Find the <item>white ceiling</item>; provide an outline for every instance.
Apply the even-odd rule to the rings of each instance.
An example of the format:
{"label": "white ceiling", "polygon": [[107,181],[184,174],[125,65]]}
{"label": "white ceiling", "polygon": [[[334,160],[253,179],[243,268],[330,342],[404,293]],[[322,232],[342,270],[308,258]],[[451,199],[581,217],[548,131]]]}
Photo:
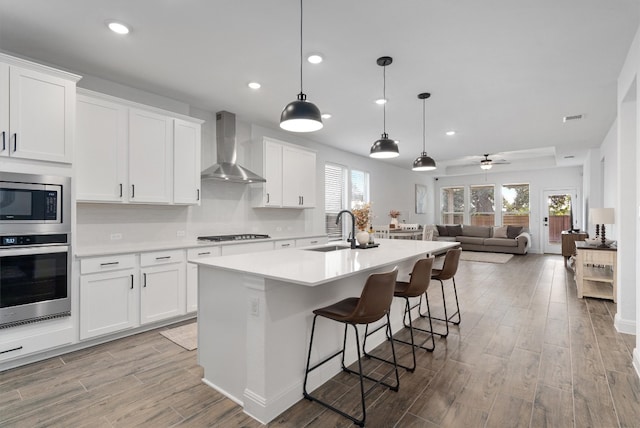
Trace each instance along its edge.
{"label": "white ceiling", "polygon": [[[304,64],[304,93],[323,111],[333,114],[322,130],[307,136],[313,140],[366,156],[382,131],[382,107],[373,102],[382,96],[382,71],[375,59],[386,54],[395,60],[387,69],[387,130],[389,137],[400,141],[401,157],[387,161],[408,168],[422,149],[422,101],[417,98],[419,92],[432,92],[426,103],[427,151],[441,166],[436,173],[442,175],[444,166],[451,164],[451,171],[485,153],[500,153],[515,166],[519,152],[534,153],[574,154],[578,163],[587,148],[600,146],[616,115],[616,80],[639,23],[640,9],[638,0],[306,0],[304,4],[304,53],[321,52],[326,58],[321,65]],[[0,50],[181,100],[213,112],[223,109],[236,113],[241,119],[277,129],[282,108],[299,93],[299,0],[0,0]],[[117,36],[106,29],[105,19],[119,19],[133,27],[130,36]],[[584,114],[584,119],[564,124],[563,115]],[[246,87],[250,80],[263,84],[257,92]],[[450,128],[458,132],[451,138],[444,134]]]}

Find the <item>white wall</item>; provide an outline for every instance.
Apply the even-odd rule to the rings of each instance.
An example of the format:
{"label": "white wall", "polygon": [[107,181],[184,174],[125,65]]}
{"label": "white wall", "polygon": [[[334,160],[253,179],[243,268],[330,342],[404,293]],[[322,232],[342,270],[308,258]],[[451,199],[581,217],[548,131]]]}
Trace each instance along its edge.
{"label": "white wall", "polygon": [[[500,193],[501,186],[505,184],[515,184],[528,183],[530,187],[530,231],[532,238],[532,246],[529,252],[536,253],[542,253],[541,243],[543,228],[541,227],[542,221],[541,209],[543,192],[549,190],[575,188],[578,193],[578,200],[581,200],[582,190],[582,167],[559,167],[559,168],[545,169],[516,172],[490,172],[474,175],[451,177],[442,177],[437,180],[435,187],[434,204],[437,208],[437,212],[439,217],[439,196],[441,187],[477,185],[482,184],[492,184],[496,186],[496,212],[500,212],[502,201]],[[574,218],[575,224],[581,224],[582,218]],[[501,219],[496,215],[496,222],[501,223]]]}

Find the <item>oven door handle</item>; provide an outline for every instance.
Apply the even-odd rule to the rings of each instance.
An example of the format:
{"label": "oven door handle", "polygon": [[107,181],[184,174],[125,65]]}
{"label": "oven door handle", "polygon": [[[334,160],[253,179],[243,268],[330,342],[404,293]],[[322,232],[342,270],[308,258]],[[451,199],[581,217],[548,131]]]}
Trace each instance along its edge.
{"label": "oven door handle", "polygon": [[5,257],[43,254],[60,253],[69,252],[69,245],[63,245],[61,246],[42,246],[26,248],[22,248],[0,249],[0,258]]}

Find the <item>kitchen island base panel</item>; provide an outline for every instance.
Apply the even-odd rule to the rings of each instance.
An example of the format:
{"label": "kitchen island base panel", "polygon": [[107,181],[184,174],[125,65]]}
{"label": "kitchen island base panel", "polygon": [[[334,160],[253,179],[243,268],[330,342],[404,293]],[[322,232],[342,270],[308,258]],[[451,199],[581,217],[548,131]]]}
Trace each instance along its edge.
{"label": "kitchen island base panel", "polygon": [[[200,265],[199,270],[199,323],[203,323],[199,329],[205,336],[199,335],[199,363],[204,369],[204,382],[238,403],[242,403],[245,412],[262,423],[268,423],[301,399],[305,367],[314,309],[332,304],[344,298],[359,296],[370,273],[389,271],[398,265],[398,278],[407,278],[415,262],[424,254],[410,259],[358,273],[321,285],[311,287]],[[331,322],[321,323],[317,326],[311,363],[319,361],[342,347],[344,327]],[[340,361],[336,360],[309,376],[308,388],[311,392],[341,371]],[[395,333],[402,329],[403,302],[394,298],[391,309],[392,329]],[[358,360],[352,332],[346,336],[348,343],[344,362],[348,365]],[[373,348],[387,340],[382,330],[366,340]]]}

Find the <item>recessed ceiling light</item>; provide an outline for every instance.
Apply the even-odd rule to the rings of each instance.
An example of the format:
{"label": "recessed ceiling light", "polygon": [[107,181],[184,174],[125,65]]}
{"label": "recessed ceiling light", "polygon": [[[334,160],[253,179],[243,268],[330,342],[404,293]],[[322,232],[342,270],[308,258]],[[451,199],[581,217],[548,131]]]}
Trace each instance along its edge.
{"label": "recessed ceiling light", "polygon": [[248,87],[252,89],[257,89],[261,88],[261,84],[257,82],[250,82],[249,84],[248,82]]}
{"label": "recessed ceiling light", "polygon": [[446,133],[447,136],[452,136],[456,134],[456,132],[452,130],[448,131]]}
{"label": "recessed ceiling light", "polygon": [[320,116],[324,119],[329,119],[333,116],[329,113],[324,113]]}
{"label": "recessed ceiling light", "polygon": [[124,35],[129,34],[130,30],[128,26],[121,22],[113,21],[108,21],[107,24],[108,28],[112,31],[118,34]]}
{"label": "recessed ceiling light", "polygon": [[375,104],[382,105],[387,103],[387,99],[381,98],[382,99],[378,99],[374,102],[377,103]]}
{"label": "recessed ceiling light", "polygon": [[323,61],[323,57],[319,54],[312,54],[307,57],[308,62],[309,62],[313,64],[318,64],[322,62]]}

